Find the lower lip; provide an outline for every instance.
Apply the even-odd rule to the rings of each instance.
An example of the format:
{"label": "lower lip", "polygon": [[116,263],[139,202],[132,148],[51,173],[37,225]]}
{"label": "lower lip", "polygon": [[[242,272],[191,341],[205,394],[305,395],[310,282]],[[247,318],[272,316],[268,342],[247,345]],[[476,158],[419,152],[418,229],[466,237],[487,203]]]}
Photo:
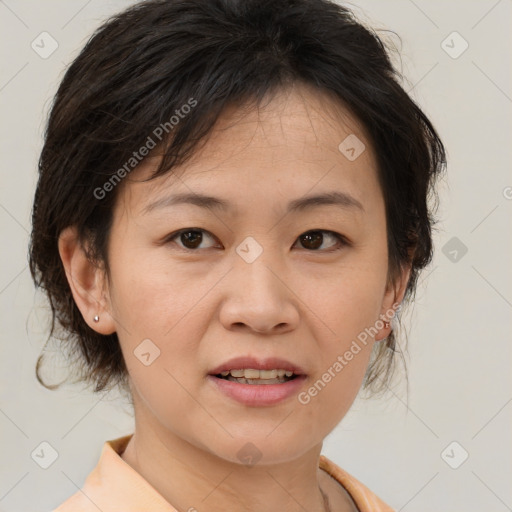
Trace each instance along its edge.
{"label": "lower lip", "polygon": [[235,382],[209,375],[208,378],[216,388],[229,397],[239,402],[249,406],[266,406],[276,404],[298,394],[306,379],[306,375],[300,375],[289,381],[279,384],[244,384]]}

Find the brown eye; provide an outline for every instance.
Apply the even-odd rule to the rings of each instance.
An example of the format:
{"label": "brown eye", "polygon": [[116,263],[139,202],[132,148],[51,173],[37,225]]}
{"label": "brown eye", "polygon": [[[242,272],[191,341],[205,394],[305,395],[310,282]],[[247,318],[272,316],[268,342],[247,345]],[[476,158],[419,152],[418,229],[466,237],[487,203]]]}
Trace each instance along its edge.
{"label": "brown eye", "polygon": [[180,240],[186,248],[193,249],[197,248],[201,244],[202,240],[202,233],[198,231],[187,231],[189,232],[184,232],[180,234]]}
{"label": "brown eye", "polygon": [[[343,246],[348,245],[345,239],[337,233],[325,230],[313,230],[302,234],[299,238],[300,243],[305,249],[313,251],[324,250],[327,252],[332,251],[337,244]],[[327,239],[327,247],[321,247]],[[334,243],[329,243],[329,241],[334,241]]]}
{"label": "brown eye", "polygon": [[[173,242],[177,240],[178,245],[184,249],[191,250],[195,250],[199,248],[209,248],[207,247],[199,247],[206,237],[213,238],[205,230],[198,228],[186,228],[172,234],[167,238],[166,242]],[[211,247],[212,245],[208,246]]]}
{"label": "brown eye", "polygon": [[[298,240],[304,249],[315,252],[332,252],[340,249],[350,244],[341,234],[326,230],[311,230],[301,235]],[[173,233],[167,237],[166,243],[174,243],[184,250],[196,251],[213,247],[213,243],[205,247],[200,247],[207,237],[213,240],[213,236],[206,231],[200,228],[186,228]]]}

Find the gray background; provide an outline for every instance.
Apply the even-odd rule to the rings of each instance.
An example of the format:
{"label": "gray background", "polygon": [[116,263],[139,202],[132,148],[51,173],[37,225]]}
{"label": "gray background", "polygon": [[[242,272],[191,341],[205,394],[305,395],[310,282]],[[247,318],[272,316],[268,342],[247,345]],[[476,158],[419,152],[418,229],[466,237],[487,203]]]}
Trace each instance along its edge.
{"label": "gray background", "polygon": [[[407,79],[405,86],[432,119],[448,149],[448,174],[441,188],[441,222],[435,236],[437,252],[434,261],[421,278],[415,306],[405,318],[409,325],[409,397],[400,381],[384,399],[358,399],[347,416],[326,440],[323,452],[399,511],[474,511],[499,512],[512,510],[511,475],[511,424],[512,410],[510,313],[512,308],[510,214],[512,206],[511,145],[511,0],[493,0],[361,0],[349,4],[374,27],[398,32],[403,42],[388,34],[401,50],[401,67]],[[31,208],[45,116],[63,72],[101,20],[133,2],[89,0],[34,1],[0,0],[2,73],[0,79],[1,137],[0,225],[1,229],[0,278],[1,347],[0,351],[0,511],[48,511],[77,490],[97,462],[104,441],[132,432],[133,423],[128,406],[114,394],[98,396],[75,387],[52,392],[44,389],[35,380],[34,365],[45,341],[48,315],[41,293],[35,293],[26,261]],[[46,440],[59,455],[48,469],[41,468],[30,455]],[[32,41],[42,46],[40,33],[47,31],[59,47],[45,59],[31,48]],[[45,39],[44,51],[51,49],[51,40]],[[460,56],[466,40],[469,46]]]}

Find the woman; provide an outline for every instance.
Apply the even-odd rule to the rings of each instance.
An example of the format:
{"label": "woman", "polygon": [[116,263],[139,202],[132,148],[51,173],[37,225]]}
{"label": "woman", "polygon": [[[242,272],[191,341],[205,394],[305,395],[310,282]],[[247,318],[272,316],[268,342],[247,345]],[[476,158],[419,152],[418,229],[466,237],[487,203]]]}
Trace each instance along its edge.
{"label": "woman", "polygon": [[393,331],[397,310],[413,295],[419,273],[432,258],[432,212],[426,200],[445,164],[444,147],[427,117],[402,89],[382,41],[345,8],[325,0],[164,0],[151,0],[137,4],[107,21],[93,36],[65,74],[52,107],[39,166],[40,174],[34,202],[30,262],[35,283],[46,290],[52,307],[54,328],[60,324],[79,378],[93,384],[96,392],[117,385],[133,400],[135,433],[105,443],[99,462],[81,489],[55,510],[59,511],[119,510],[384,511],[393,510],[355,478],[320,454],[323,440],[344,417],[362,385],[376,391],[384,388],[392,368],[396,340]]}

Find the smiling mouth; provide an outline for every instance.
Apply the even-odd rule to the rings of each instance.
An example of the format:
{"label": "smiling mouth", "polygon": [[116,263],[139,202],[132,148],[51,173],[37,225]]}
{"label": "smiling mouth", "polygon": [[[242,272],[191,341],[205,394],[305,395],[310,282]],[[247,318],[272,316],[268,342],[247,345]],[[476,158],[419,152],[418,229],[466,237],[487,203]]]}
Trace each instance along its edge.
{"label": "smiling mouth", "polygon": [[242,384],[254,384],[258,385],[273,384],[283,384],[296,378],[297,376],[294,372],[282,369],[265,370],[251,369],[232,369],[234,370],[224,371],[214,376],[216,377],[225,380]]}

